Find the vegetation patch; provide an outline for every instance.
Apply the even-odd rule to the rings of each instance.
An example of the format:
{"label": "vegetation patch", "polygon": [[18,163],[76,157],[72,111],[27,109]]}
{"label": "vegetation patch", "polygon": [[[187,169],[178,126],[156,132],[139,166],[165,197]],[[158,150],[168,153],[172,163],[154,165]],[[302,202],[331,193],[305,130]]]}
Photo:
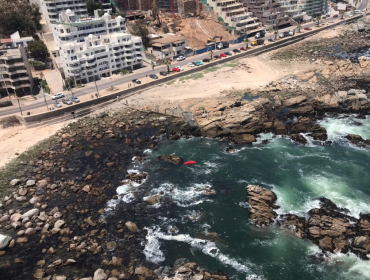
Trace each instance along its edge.
{"label": "vegetation patch", "polygon": [[204,74],[211,73],[211,72],[215,72],[220,69],[222,68],[219,66],[212,66],[214,67],[207,68],[204,72]]}
{"label": "vegetation patch", "polygon": [[239,62],[235,60],[228,62],[222,64],[221,67],[235,67],[239,66]]}
{"label": "vegetation patch", "polygon": [[194,73],[190,75],[180,78],[180,81],[193,80],[195,80],[200,79],[204,77],[204,74],[200,72],[198,73]]}
{"label": "vegetation patch", "polygon": [[0,108],[5,107],[12,106],[13,105],[11,101],[9,99],[8,101],[0,102]]}
{"label": "vegetation patch", "polygon": [[174,84],[176,80],[174,80],[167,82],[166,85],[170,85]]}

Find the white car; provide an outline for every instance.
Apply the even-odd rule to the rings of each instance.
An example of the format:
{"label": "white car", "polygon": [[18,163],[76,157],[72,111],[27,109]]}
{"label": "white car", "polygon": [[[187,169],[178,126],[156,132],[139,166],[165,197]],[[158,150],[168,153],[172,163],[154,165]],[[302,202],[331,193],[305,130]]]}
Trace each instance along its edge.
{"label": "white car", "polygon": [[282,33],[280,33],[279,36],[279,38],[284,38],[284,34]]}
{"label": "white car", "polygon": [[59,99],[59,98],[63,98],[64,96],[63,92],[60,92],[55,94],[52,96],[53,101],[54,100]]}
{"label": "white car", "polygon": [[[189,67],[195,67],[194,63],[191,62],[186,65]],[[180,68],[180,70],[181,70],[181,69]]]}
{"label": "white car", "polygon": [[57,108],[61,108],[62,106],[62,104],[57,101],[55,101],[53,105]]}
{"label": "white car", "polygon": [[186,59],[185,58],[184,56],[180,56],[176,58],[177,61],[181,61]]}
{"label": "white car", "polygon": [[175,67],[177,68],[181,71],[184,71],[184,68],[180,66]]}

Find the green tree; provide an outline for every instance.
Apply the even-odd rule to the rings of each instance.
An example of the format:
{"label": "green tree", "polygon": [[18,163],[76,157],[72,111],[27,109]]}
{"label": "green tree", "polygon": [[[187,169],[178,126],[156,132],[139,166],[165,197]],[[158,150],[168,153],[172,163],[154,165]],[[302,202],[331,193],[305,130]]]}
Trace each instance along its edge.
{"label": "green tree", "polygon": [[149,47],[150,39],[148,36],[149,35],[149,31],[146,26],[143,22],[137,22],[131,26],[133,35],[141,37],[142,39],[143,44],[146,48]]}
{"label": "green tree", "polygon": [[297,28],[297,32],[300,33],[301,31],[301,25],[302,24],[298,23]]}
{"label": "green tree", "polygon": [[41,29],[40,21],[41,17],[41,13],[39,11],[39,6],[35,4],[31,4],[28,0],[0,0],[0,35],[8,36],[17,31],[19,31],[21,36],[31,36]]}
{"label": "green tree", "polygon": [[213,58],[213,52],[212,50],[209,52],[210,58],[211,61]]}
{"label": "green tree", "polygon": [[321,24],[320,23],[321,17],[319,16],[316,17],[317,25]]}
{"label": "green tree", "polygon": [[171,65],[171,60],[167,60],[163,63],[167,66],[167,72],[170,72],[170,70],[169,66]]}
{"label": "green tree", "polygon": [[96,10],[100,10],[102,7],[101,3],[97,3],[93,0],[87,0],[86,4],[87,6],[87,8],[89,15],[94,15],[94,11]]}
{"label": "green tree", "polygon": [[46,62],[49,60],[49,53],[46,46],[43,41],[39,40],[35,41],[33,41],[28,43],[28,51],[29,51],[32,58],[34,58],[34,59],[45,63]]}
{"label": "green tree", "polygon": [[165,26],[164,25],[162,29],[163,33],[169,33],[170,31],[169,27],[166,25]]}
{"label": "green tree", "polygon": [[246,48],[250,47],[249,46],[249,42],[250,42],[248,38],[247,38],[242,41],[245,43],[246,43]]}

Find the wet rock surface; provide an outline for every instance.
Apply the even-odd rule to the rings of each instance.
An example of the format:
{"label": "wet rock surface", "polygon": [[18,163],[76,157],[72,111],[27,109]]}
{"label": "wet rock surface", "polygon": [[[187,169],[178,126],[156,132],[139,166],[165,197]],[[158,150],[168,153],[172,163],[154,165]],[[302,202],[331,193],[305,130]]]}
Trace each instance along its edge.
{"label": "wet rock surface", "polygon": [[178,166],[182,164],[183,163],[183,159],[177,156],[173,155],[162,155],[158,157],[158,160],[174,164],[174,165],[178,165]]}
{"label": "wet rock surface", "polygon": [[277,199],[276,195],[271,191],[265,188],[255,185],[247,185],[248,202],[250,206],[250,219],[252,223],[258,226],[266,226],[272,224],[277,216],[276,212],[272,209],[276,209],[277,207],[275,203]]}
{"label": "wet rock surface", "polygon": [[258,226],[267,226],[272,224],[276,220],[281,227],[293,233],[298,237],[308,239],[315,243],[321,248],[323,252],[331,252],[344,253],[351,252],[364,259],[368,259],[368,255],[370,252],[370,214],[361,214],[359,220],[346,214],[350,211],[346,209],[337,207],[332,201],[324,197],[318,198],[320,206],[320,208],[311,209],[307,214],[307,218],[292,214],[283,214],[279,216],[274,212],[276,196],[272,191],[262,187],[253,185],[247,186],[248,202],[250,205],[250,219],[252,223]]}
{"label": "wet rock surface", "polygon": [[157,147],[159,139],[155,136],[161,130],[166,132],[165,137],[176,135],[189,136],[190,131],[182,119],[174,118],[158,121],[158,115],[130,110],[125,112],[115,113],[98,118],[84,118],[62,129],[53,139],[54,145],[43,150],[38,156],[22,166],[22,175],[9,178],[8,189],[12,191],[1,199],[0,216],[1,251],[0,274],[2,279],[75,279],[79,278],[96,279],[127,279],[145,277],[155,277],[135,273],[136,268],[146,265],[142,242],[145,238],[146,232],[141,225],[141,219],[147,218],[147,205],[145,201],[131,205],[118,203],[116,206],[121,215],[119,223],[109,211],[113,210],[106,204],[109,200],[120,201],[115,189],[123,183],[131,184],[141,184],[149,174],[143,173],[130,173],[126,171],[133,159],[139,161],[145,158],[142,153],[145,149]]}

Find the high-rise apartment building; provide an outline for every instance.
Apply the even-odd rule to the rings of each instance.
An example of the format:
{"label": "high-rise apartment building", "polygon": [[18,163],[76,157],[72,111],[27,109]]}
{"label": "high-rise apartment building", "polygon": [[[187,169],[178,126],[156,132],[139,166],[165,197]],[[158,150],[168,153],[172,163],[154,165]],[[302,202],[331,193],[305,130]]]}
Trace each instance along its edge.
{"label": "high-rise apartment building", "polygon": [[6,48],[0,49],[0,96],[6,96],[14,93],[18,96],[26,95],[27,94],[31,94],[34,86],[31,70],[27,57],[27,54],[25,49],[22,45],[17,48]]}
{"label": "high-rise apartment building", "polygon": [[65,77],[73,78],[79,83],[85,83],[100,79],[102,77],[108,77],[119,72],[123,69],[133,69],[142,67],[143,48],[141,38],[133,36],[128,32],[125,23],[125,19],[120,16],[114,18],[106,12],[101,18],[95,10],[95,18],[89,18],[79,19],[72,10],[68,10],[59,14],[59,20],[52,22],[52,29],[55,41],[60,50],[61,63],[63,68]]}
{"label": "high-rise apartment building", "polygon": [[[88,16],[87,6],[86,4],[87,0],[40,0],[40,4],[42,12],[46,21],[49,26],[52,21],[58,20],[59,14],[64,11],[68,9],[74,12],[80,18]],[[110,0],[93,0],[96,2],[102,4],[102,8],[106,11],[111,10],[111,5]]]}

